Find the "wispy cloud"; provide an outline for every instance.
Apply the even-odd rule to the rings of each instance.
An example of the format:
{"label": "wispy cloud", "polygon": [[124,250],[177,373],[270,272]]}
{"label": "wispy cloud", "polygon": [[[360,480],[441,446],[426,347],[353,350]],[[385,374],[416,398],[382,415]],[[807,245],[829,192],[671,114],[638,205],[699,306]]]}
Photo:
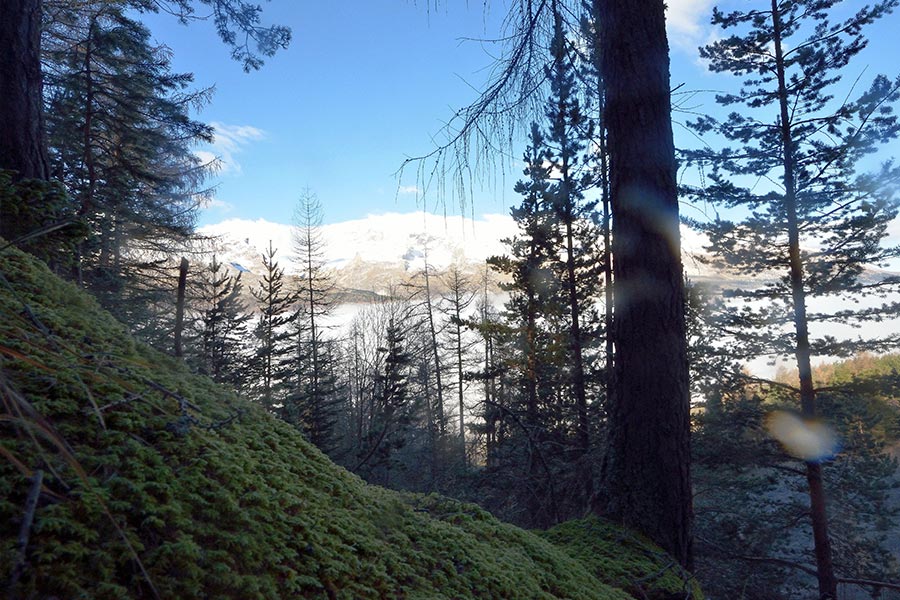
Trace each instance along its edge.
{"label": "wispy cloud", "polygon": [[226,201],[218,199],[213,197],[203,203],[203,208],[208,209],[215,209],[223,213],[227,213],[232,211],[234,209],[234,205]]}
{"label": "wispy cloud", "polygon": [[265,131],[249,125],[234,125],[218,122],[210,123],[214,130],[213,142],[194,152],[205,163],[217,161],[219,174],[238,175],[242,173],[242,168],[236,157],[252,143],[265,138]]}
{"label": "wispy cloud", "polygon": [[399,194],[408,195],[418,195],[421,190],[417,186],[413,185],[407,185],[405,186],[401,186],[397,189]]}

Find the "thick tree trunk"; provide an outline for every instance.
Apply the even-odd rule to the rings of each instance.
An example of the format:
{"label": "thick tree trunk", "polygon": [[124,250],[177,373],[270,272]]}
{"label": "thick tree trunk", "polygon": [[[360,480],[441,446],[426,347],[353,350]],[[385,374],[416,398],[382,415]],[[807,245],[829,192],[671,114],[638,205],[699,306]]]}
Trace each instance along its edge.
{"label": "thick tree trunk", "polygon": [[0,5],[0,169],[16,170],[19,178],[48,179],[49,170],[42,116],[42,85],[40,55],[41,0],[1,0]]}
{"label": "thick tree trunk", "polygon": [[[782,27],[777,0],[772,0],[772,12],[775,54],[779,95],[780,119],[784,169],[785,205],[788,226],[790,279],[796,340],[795,353],[799,375],[802,418],[809,420],[815,419],[817,415],[815,390],[813,384],[803,268],[800,248],[793,137],[790,121],[790,112],[782,44]],[[822,478],[821,465],[815,462],[807,462],[806,466],[819,593],[820,600],[833,600],[837,598],[837,581],[834,570],[828,530],[828,519],[826,509],[826,499]]]}
{"label": "thick tree trunk", "polygon": [[603,77],[606,87],[606,121],[610,162],[615,292],[615,378],[609,413],[609,447],[603,467],[605,514],[648,535],[686,567],[690,567],[692,548],[692,506],[690,481],[689,404],[684,315],[684,305],[674,151],[670,113],[668,57],[663,0],[595,0],[600,18]]}

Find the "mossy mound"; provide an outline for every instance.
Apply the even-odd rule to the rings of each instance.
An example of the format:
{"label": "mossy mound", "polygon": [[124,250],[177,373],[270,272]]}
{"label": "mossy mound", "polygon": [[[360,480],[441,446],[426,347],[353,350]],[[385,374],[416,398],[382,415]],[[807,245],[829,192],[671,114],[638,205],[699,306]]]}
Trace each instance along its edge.
{"label": "mossy mound", "polygon": [[592,573],[610,585],[624,590],[635,597],[650,600],[665,600],[683,598],[698,600],[704,598],[698,584],[676,561],[644,537],[597,517],[591,517],[560,524],[540,535],[586,565]]}
{"label": "mossy mound", "polygon": [[[399,494],[369,485],[332,463],[293,429],[206,379],[190,374],[180,362],[139,344],[90,298],[54,276],[38,261],[17,251],[0,251],[0,578],[0,586],[18,580],[7,595],[22,598],[242,598],[518,598],[625,599],[633,596],[621,589],[620,571],[610,559],[608,573],[586,557],[566,553],[538,535],[501,523],[479,508],[437,497]],[[45,475],[24,554],[16,546],[32,478],[38,469]],[[622,549],[609,547],[607,554],[622,557]]]}

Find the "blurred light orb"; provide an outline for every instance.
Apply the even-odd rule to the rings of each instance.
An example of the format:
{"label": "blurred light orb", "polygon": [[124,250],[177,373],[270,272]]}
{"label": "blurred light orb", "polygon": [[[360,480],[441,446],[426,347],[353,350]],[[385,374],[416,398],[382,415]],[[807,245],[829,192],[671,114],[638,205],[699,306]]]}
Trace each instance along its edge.
{"label": "blurred light orb", "polygon": [[824,423],[804,419],[798,415],[787,411],[774,411],[766,417],[766,427],[772,437],[779,441],[788,453],[807,462],[820,462],[833,457],[838,452],[838,438],[834,431]]}

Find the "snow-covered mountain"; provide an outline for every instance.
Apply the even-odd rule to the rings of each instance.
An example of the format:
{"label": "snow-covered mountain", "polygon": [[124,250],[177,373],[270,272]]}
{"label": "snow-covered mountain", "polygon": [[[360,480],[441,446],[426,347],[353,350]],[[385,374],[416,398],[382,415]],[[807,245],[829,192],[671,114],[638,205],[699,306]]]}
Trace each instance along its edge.
{"label": "snow-covered mountain", "polygon": [[[497,214],[487,214],[476,220],[457,216],[446,217],[422,212],[371,215],[363,219],[323,225],[319,228],[326,265],[339,273],[348,270],[357,271],[365,267],[376,267],[393,271],[413,272],[423,268],[427,254],[428,265],[441,270],[454,263],[462,265],[482,264],[488,256],[504,253],[501,239],[515,235],[516,227],[511,217]],[[260,256],[270,243],[278,252],[279,263],[289,273],[297,272],[292,226],[263,220],[230,219],[217,224],[200,227],[199,234],[218,238],[219,261],[236,262],[253,272],[260,261]]]}
{"label": "snow-covered mountain", "polygon": [[[453,264],[472,274],[480,272],[487,257],[504,253],[507,249],[501,240],[515,236],[518,229],[510,215],[487,214],[475,219],[457,216],[443,216],[421,212],[372,214],[361,219],[320,226],[323,256],[327,266],[332,269],[339,286],[348,290],[384,293],[389,286],[401,283],[424,268],[426,257],[431,268],[438,272]],[[238,264],[252,274],[261,270],[261,255],[271,244],[277,251],[276,259],[289,275],[298,272],[292,226],[263,220],[232,219],[199,228],[199,234],[215,238],[219,262]],[[701,279],[718,279],[722,277],[695,259],[702,251],[703,239],[697,234],[684,227],[682,233],[685,269],[689,276]]]}

